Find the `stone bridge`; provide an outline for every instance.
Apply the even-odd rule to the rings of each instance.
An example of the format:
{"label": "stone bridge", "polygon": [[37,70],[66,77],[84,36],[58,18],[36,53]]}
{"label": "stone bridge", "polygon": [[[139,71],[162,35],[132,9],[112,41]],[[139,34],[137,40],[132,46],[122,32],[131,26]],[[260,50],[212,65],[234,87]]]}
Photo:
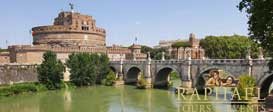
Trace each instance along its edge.
{"label": "stone bridge", "polygon": [[[173,70],[179,74],[181,81],[181,85],[185,87],[191,88],[195,87],[202,86],[202,80],[204,80],[204,76],[212,70],[222,70],[226,74],[236,79],[242,74],[246,74],[256,79],[256,85],[260,88],[262,93],[264,94],[268,92],[273,81],[273,73],[268,71],[270,70],[267,65],[269,61],[268,59],[253,59],[249,58],[245,59],[194,59],[188,58],[184,60],[152,60],[149,58],[144,61],[130,60],[110,61],[110,68],[121,78],[127,83],[133,83],[137,82],[139,75],[142,73],[147,81],[149,86],[153,87],[162,86],[166,86],[169,80],[169,75]],[[25,82],[37,82],[37,73],[36,69],[37,65],[27,64],[15,64],[1,65],[0,63],[0,85],[5,84]]]}
{"label": "stone bridge", "polygon": [[120,77],[126,82],[124,83],[130,83],[137,82],[139,74],[143,74],[148,82],[152,87],[161,86],[167,85],[169,78],[170,72],[174,71],[178,73],[180,77],[182,86],[191,88],[193,87],[197,87],[203,75],[206,74],[211,70],[215,70],[215,69],[224,71],[227,75],[232,77],[236,79],[242,74],[246,74],[256,79],[256,83],[258,87],[260,87],[262,92],[269,91],[271,84],[273,80],[273,73],[267,72],[269,71],[268,64],[269,60],[265,59],[254,59],[248,58],[250,59],[196,59],[174,60],[154,60],[148,59],[145,61],[122,61],[124,60],[116,61],[112,61],[110,65],[111,69]]}

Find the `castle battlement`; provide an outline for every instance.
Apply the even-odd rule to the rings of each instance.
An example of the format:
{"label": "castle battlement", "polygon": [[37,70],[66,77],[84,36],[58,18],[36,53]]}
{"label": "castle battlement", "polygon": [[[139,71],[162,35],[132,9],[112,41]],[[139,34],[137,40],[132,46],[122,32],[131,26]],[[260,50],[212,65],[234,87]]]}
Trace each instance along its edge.
{"label": "castle battlement", "polygon": [[85,47],[74,48],[58,47],[54,47],[46,45],[39,45],[41,46],[37,45],[33,46],[29,45],[16,45],[12,46],[9,46],[9,49],[16,52],[20,52],[33,51],[51,51],[59,53],[65,53],[82,52],[99,53],[106,53],[106,48],[83,48]]}
{"label": "castle battlement", "polygon": [[64,32],[77,33],[85,33],[96,34],[104,36],[107,34],[105,34],[106,32],[104,29],[100,28],[96,27],[98,28],[90,29],[89,31],[77,30],[79,29],[75,26],[68,26],[56,25],[52,25],[50,26],[40,26],[32,28],[33,34],[33,36],[44,33],[55,33],[60,32],[60,33]]}
{"label": "castle battlement", "polygon": [[118,48],[107,48],[107,54],[130,54],[131,52],[131,50],[127,48],[122,48],[116,47]]}

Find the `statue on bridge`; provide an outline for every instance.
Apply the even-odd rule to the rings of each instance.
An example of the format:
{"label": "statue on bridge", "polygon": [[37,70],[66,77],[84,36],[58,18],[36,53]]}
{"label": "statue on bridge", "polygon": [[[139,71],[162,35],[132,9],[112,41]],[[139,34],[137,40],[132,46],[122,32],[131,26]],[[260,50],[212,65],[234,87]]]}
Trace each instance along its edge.
{"label": "statue on bridge", "polygon": [[206,86],[213,87],[217,87],[217,86],[219,87],[220,86],[233,87],[237,85],[236,82],[238,81],[235,81],[233,77],[229,76],[225,79],[225,78],[220,77],[220,72],[218,70],[214,70],[209,73],[209,78],[210,79],[206,80]]}

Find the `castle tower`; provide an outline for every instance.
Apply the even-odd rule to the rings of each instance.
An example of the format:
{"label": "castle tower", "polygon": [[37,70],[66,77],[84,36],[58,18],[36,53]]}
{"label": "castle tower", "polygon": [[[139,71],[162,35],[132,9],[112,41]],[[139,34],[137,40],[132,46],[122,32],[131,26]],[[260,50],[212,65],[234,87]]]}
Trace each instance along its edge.
{"label": "castle tower", "polygon": [[33,44],[36,45],[48,45],[52,46],[69,47],[85,47],[90,48],[94,47],[99,48],[105,48],[106,44],[105,39],[106,35],[106,31],[103,29],[96,26],[96,21],[91,17],[93,16],[83,15],[82,14],[72,11],[68,11],[70,12],[60,12],[57,18],[54,19],[54,23],[53,25],[45,26],[40,26],[32,28],[33,34]]}

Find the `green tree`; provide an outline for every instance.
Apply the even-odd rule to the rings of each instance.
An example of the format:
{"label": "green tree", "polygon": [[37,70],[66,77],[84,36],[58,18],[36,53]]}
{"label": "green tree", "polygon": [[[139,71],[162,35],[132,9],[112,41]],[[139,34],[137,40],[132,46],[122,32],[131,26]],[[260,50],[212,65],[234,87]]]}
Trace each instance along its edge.
{"label": "green tree", "polygon": [[99,71],[98,69],[99,74],[98,72],[98,78],[97,78],[100,83],[101,83],[102,80],[106,78],[108,77],[106,76],[108,76],[110,71],[111,71],[109,67],[109,59],[107,55],[105,54],[103,54],[99,56],[99,58],[100,64],[99,62],[98,67]]}
{"label": "green tree", "polygon": [[109,65],[109,59],[107,55],[105,54],[100,54],[102,55],[97,54],[81,53],[74,53],[70,55],[68,60],[66,62],[67,67],[70,68],[70,74],[71,72],[70,78],[71,82],[75,84],[77,86],[89,86],[93,85],[97,82],[101,82],[103,79],[107,78],[107,74],[108,74],[110,70]]}
{"label": "green tree", "polygon": [[149,52],[150,52],[151,58],[152,59],[156,60],[160,60],[162,57],[162,52],[165,52],[165,59],[169,59],[172,57],[166,53],[168,52],[166,48],[153,48],[146,46],[142,46],[141,48],[141,52],[147,54]]}
{"label": "green tree", "polygon": [[62,87],[63,81],[63,74],[65,70],[65,68],[61,61],[59,59],[58,61],[55,53],[51,51],[46,51],[48,52],[44,53],[43,58],[44,59],[41,65],[39,65],[37,69],[38,73],[38,79],[40,83],[44,84],[47,88],[52,90],[56,89],[60,89]]}
{"label": "green tree", "polygon": [[153,50],[154,49],[148,46],[142,45],[141,48],[141,52],[147,54],[148,52],[152,52]]}
{"label": "green tree", "polygon": [[201,40],[200,41],[200,45],[204,48],[206,56],[210,58],[215,58],[222,59],[226,58],[226,59],[245,58],[245,57],[247,53],[248,49],[251,49],[251,54],[253,58],[257,58],[258,56],[258,45],[253,41],[247,37],[245,36],[235,35],[231,35],[233,36],[208,36]]}
{"label": "green tree", "polygon": [[108,73],[104,79],[102,79],[102,84],[108,86],[112,86],[114,83],[116,79],[116,75],[115,74],[111,69],[109,73]]}
{"label": "green tree", "polygon": [[76,54],[74,53],[70,55],[69,54],[69,58],[66,62],[67,67],[70,68],[70,73],[71,73],[70,77],[70,81],[77,86],[87,86],[94,85],[96,82],[97,73],[96,70],[98,70],[94,67],[97,66],[95,63],[98,59],[94,60],[97,56],[88,54],[89,53],[80,53]]}
{"label": "green tree", "polygon": [[172,45],[173,48],[188,47],[191,47],[191,44],[188,42],[177,42],[173,44]]}
{"label": "green tree", "polygon": [[[245,11],[249,20],[248,22],[249,28],[249,32],[250,38],[254,40],[256,42],[261,44],[261,45],[267,52],[272,58],[273,54],[273,18],[273,0],[243,0],[239,3],[238,7],[240,11]],[[273,70],[273,62],[272,59],[269,65],[270,69]]]}
{"label": "green tree", "polygon": [[0,48],[0,52],[5,52],[9,50]]}

